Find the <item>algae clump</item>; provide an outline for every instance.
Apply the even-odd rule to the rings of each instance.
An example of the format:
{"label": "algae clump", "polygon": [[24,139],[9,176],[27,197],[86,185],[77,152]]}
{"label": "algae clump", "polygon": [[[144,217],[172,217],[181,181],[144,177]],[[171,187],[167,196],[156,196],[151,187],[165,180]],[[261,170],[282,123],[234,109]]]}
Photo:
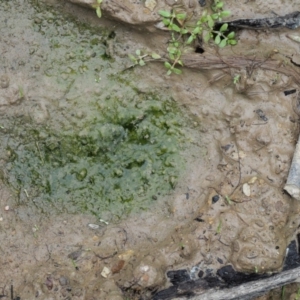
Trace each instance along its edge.
{"label": "algae clump", "polygon": [[[65,211],[70,213],[87,212],[100,216],[106,211],[111,211],[114,215],[119,217],[130,212],[149,207],[154,198],[168,194],[175,186],[181,171],[184,167],[184,160],[180,154],[181,141],[183,137],[182,128],[185,124],[185,119],[178,109],[173,101],[156,99],[152,96],[144,96],[142,100],[133,100],[124,105],[124,101],[116,97],[112,98],[108,97],[101,105],[101,112],[98,117],[91,120],[87,120],[81,128],[73,130],[59,132],[44,126],[37,127],[33,123],[21,121],[9,134],[9,139],[6,149],[8,154],[5,166],[6,182],[16,190],[21,203],[33,204],[44,212],[59,211]],[[18,126],[22,126],[22,135],[19,134]]]}

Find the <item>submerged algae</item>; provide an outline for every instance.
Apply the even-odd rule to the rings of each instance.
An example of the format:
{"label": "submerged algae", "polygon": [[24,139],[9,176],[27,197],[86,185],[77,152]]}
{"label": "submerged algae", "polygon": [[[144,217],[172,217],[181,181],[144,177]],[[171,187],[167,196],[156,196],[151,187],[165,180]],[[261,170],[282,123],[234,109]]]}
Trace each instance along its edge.
{"label": "submerged algae", "polygon": [[[14,29],[14,32],[22,34],[23,39],[14,40],[14,52],[5,52],[0,59],[1,65],[0,70],[22,89],[22,100],[14,105],[7,103],[0,107],[1,122],[0,135],[0,165],[2,169],[0,179],[5,182],[16,192],[18,204],[34,208],[46,213],[59,212],[88,212],[102,217],[108,210],[116,217],[141,209],[147,209],[155,199],[159,199],[173,189],[184,169],[185,159],[182,154],[189,130],[188,120],[172,100],[139,91],[135,84],[136,78],[131,74],[120,74],[126,63],[120,58],[108,59],[106,55],[106,41],[110,38],[109,29],[88,26],[78,22],[50,7],[46,10],[30,1],[22,5],[22,1],[17,0],[9,3],[2,3],[8,17],[0,22]],[[10,41],[11,37],[3,25],[0,32],[5,40]]]}
{"label": "submerged algae", "polygon": [[[150,96],[144,96],[143,101],[132,101],[127,103],[125,108],[123,102],[119,98],[107,99],[102,103],[99,117],[85,122],[83,128],[68,132],[56,132],[46,127],[33,128],[34,124],[20,122],[16,127],[22,126],[22,135],[18,129],[11,130],[7,144],[7,161],[5,165],[6,182],[17,191],[20,203],[33,204],[45,212],[55,209],[72,213],[87,211],[99,216],[105,211],[112,211],[114,215],[120,216],[134,210],[147,208],[154,199],[167,193],[175,187],[179,175],[184,165],[184,160],[180,154],[179,146],[183,137],[182,128],[185,122],[174,102],[157,100]],[[2,140],[5,138],[1,132]]]}

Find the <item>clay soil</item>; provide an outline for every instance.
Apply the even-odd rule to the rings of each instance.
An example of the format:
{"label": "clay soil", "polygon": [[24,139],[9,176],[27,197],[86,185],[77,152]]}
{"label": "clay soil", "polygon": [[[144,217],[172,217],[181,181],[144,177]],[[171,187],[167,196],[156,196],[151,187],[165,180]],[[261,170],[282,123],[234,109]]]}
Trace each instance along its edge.
{"label": "clay soil", "polygon": [[[215,60],[205,69],[201,68],[201,63],[191,64],[199,59],[192,49],[184,58],[191,68],[184,68],[182,75],[167,76],[164,66],[159,62],[149,63],[143,68],[136,67],[125,71],[136,79],[135,86],[141,93],[152,92],[163,93],[173,98],[188,114],[199,134],[196,139],[185,141],[197,147],[188,160],[188,169],[172,194],[162,203],[155,202],[150,210],[106,225],[93,216],[63,214],[48,216],[38,215],[16,203],[14,193],[2,182],[0,186],[0,251],[0,297],[10,297],[12,285],[15,295],[23,299],[101,299],[105,300],[138,299],[150,299],[156,291],[172,286],[165,273],[170,270],[186,269],[192,279],[197,279],[200,271],[217,268],[230,264],[238,271],[263,273],[280,271],[285,257],[287,245],[294,237],[300,224],[299,216],[300,205],[283,191],[299,132],[298,92],[286,96],[284,91],[297,89],[298,67],[291,63],[292,59],[296,60],[300,45],[286,36],[292,32],[286,29],[256,31],[242,30],[238,32],[238,46],[222,50],[206,45],[204,54],[222,60],[223,56],[233,59],[221,69]],[[0,76],[9,76],[11,88],[13,82],[22,82],[26,87],[27,99],[5,103],[7,88],[1,89],[0,115],[19,116],[22,109],[34,98],[41,110],[34,115],[40,123],[49,117],[42,108],[50,104],[38,103],[49,97],[49,93],[58,99],[64,91],[51,90],[51,83],[38,76],[32,76],[35,61],[27,68],[20,70],[18,62],[26,60],[34,41],[30,40],[29,27],[19,28],[18,24],[4,15],[9,12],[0,9],[1,21],[0,53],[7,65],[0,66]],[[97,26],[107,26],[114,34],[105,51],[117,62],[115,72],[120,72],[131,64],[126,56],[138,49],[146,49],[164,54],[170,34],[157,30],[151,32],[111,21],[98,20],[93,11],[65,3],[54,7],[65,13],[71,13],[76,19]],[[249,1],[238,6],[235,1],[226,1],[226,9],[232,10],[232,17],[255,17],[259,14],[270,16],[272,11],[282,14],[297,10],[296,4],[285,1]],[[257,58],[265,62],[272,60],[282,63],[274,70],[254,62]],[[286,288],[285,299],[295,299],[289,296],[299,289],[295,284]],[[261,299],[280,299],[281,291],[277,290]],[[21,2],[17,1],[16,11],[21,14]],[[240,75],[240,81],[234,85],[233,80],[236,75]],[[36,62],[42,66],[44,60],[41,56]],[[87,224],[98,224],[97,230]],[[300,30],[296,29],[292,33],[300,35]],[[141,4],[141,12],[146,8]]]}

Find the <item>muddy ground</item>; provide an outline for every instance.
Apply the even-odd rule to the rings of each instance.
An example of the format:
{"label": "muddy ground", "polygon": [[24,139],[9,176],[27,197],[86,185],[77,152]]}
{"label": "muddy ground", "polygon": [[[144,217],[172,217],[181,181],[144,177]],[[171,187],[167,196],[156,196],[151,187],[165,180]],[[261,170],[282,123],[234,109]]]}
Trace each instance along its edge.
{"label": "muddy ground", "polygon": [[[9,297],[12,284],[15,295],[23,299],[151,299],[154,293],[171,285],[165,274],[168,270],[187,269],[191,278],[196,279],[203,272],[230,264],[238,271],[263,273],[281,271],[287,246],[294,237],[300,224],[299,216],[300,205],[283,191],[299,132],[299,118],[297,108],[297,93],[285,96],[284,91],[298,88],[294,78],[281,72],[299,52],[299,44],[287,37],[289,29],[251,31],[245,30],[238,31],[238,45],[220,51],[212,45],[205,45],[205,53],[251,58],[264,57],[269,59],[270,55],[283,62],[277,72],[263,69],[252,63],[248,67],[204,70],[184,68],[181,76],[167,76],[165,67],[158,62],[122,71],[131,65],[127,55],[140,48],[164,54],[169,33],[150,28],[149,19],[145,30],[106,20],[99,20],[94,11],[63,2],[50,1],[51,7],[40,1],[14,1],[0,4],[1,37],[0,93],[1,137],[1,211],[0,215],[1,253],[0,295]],[[68,131],[69,126],[81,126],[83,116],[93,117],[92,95],[111,94],[125,95],[124,88],[143,94],[153,93],[170,97],[190,120],[185,127],[186,138],[179,141],[187,146],[183,152],[186,167],[182,170],[176,187],[163,197],[154,197],[146,210],[132,213],[117,220],[114,214],[108,211],[100,216],[89,213],[65,213],[69,210],[56,208],[49,211],[34,204],[33,196],[25,190],[18,194],[7,182],[11,152],[6,146],[13,137],[28,133],[20,124],[16,134],[11,128],[17,125],[10,120],[30,120],[31,124]],[[235,1],[226,1],[226,9],[232,10],[232,18],[272,15],[272,11],[283,14],[297,10],[296,4],[285,1],[250,1],[237,6]],[[294,284],[285,289],[285,299],[295,299],[298,286]],[[262,299],[280,299],[282,291],[275,291]],[[102,41],[89,47],[89,35]],[[76,22],[90,23],[97,30],[92,32],[89,26],[81,27]],[[74,54],[85,58],[79,62],[72,60]],[[237,75],[241,76],[240,82],[234,85],[233,78]],[[138,10],[142,14],[146,9],[140,1]],[[97,64],[97,57],[101,62],[98,69],[90,67]],[[50,67],[56,59],[60,68]],[[125,78],[132,83],[124,86]],[[116,79],[115,74],[125,76]],[[298,28],[292,32],[300,34]],[[72,74],[72,68],[79,71]],[[99,59],[105,55],[106,60]]]}

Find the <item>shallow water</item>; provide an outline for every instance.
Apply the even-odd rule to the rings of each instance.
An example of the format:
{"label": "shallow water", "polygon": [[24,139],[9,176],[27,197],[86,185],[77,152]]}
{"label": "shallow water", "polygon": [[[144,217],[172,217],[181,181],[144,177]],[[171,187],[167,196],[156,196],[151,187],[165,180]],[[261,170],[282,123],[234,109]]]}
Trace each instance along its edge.
{"label": "shallow water", "polygon": [[2,177],[16,195],[18,204],[36,208],[43,213],[68,212],[68,213],[89,212],[101,218],[106,217],[108,212],[116,219],[132,211],[145,210],[154,202],[173,190],[184,169],[185,162],[182,155],[187,143],[182,143],[193,136],[185,130],[192,124],[171,98],[151,93],[141,93],[134,85],[136,78],[132,75],[121,73],[123,61],[108,57],[106,46],[113,33],[104,28],[93,28],[59,12],[58,9],[41,7],[33,1],[29,4],[15,1],[2,4],[2,38],[6,46],[3,50],[2,62],[1,127]]}

